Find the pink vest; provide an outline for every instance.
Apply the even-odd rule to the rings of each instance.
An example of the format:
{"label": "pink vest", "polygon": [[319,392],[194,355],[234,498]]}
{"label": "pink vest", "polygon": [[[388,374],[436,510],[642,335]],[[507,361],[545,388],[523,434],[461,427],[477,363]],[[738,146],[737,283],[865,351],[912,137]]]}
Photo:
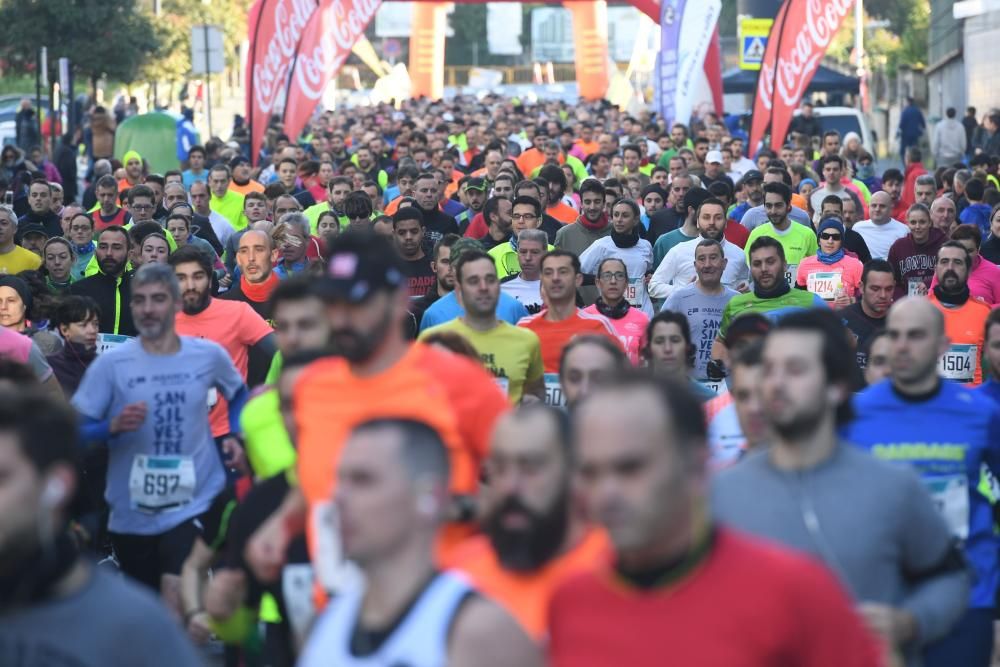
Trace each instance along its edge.
{"label": "pink vest", "polygon": [[[625,317],[618,319],[606,318],[611,325],[626,351],[630,361],[635,367],[640,364],[639,351],[644,334],[650,318],[638,308],[630,307]],[[600,314],[595,304],[583,309],[587,313],[598,315]]]}
{"label": "pink vest", "polygon": [[28,363],[32,345],[31,339],[25,336],[2,327],[0,327],[0,357],[11,359],[19,363],[26,364]]}

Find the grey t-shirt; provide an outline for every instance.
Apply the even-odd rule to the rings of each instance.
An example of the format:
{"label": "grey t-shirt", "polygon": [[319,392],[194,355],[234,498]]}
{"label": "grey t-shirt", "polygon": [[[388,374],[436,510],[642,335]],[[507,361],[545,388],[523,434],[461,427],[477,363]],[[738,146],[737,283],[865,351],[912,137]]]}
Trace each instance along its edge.
{"label": "grey t-shirt", "polygon": [[[881,461],[843,442],[830,459],[807,471],[781,471],[771,463],[767,450],[756,452],[714,478],[712,498],[714,514],[721,523],[802,551],[824,562],[843,584],[855,600],[906,608],[918,620],[920,641],[925,644],[943,636],[966,610],[969,587],[968,574],[962,570],[935,572],[952,544],[951,532],[919,478],[911,469]],[[914,576],[921,577],[918,584],[911,583]]]}
{"label": "grey t-shirt", "polygon": [[120,576],[91,565],[91,576],[82,589],[70,595],[7,614],[0,614],[0,666],[13,667],[196,667],[204,663],[182,632],[178,623],[171,619],[153,594]]}
{"label": "grey t-shirt", "polygon": [[707,379],[706,367],[711,359],[711,352],[721,324],[723,311],[727,303],[740,293],[724,286],[722,292],[716,295],[708,295],[702,292],[697,283],[692,283],[670,293],[660,311],[680,312],[687,317],[693,344],[696,350],[693,377],[699,380]]}
{"label": "grey t-shirt", "polygon": [[160,534],[205,511],[224,486],[225,474],[211,431],[208,414],[211,389],[215,389],[230,401],[244,384],[225,349],[213,341],[182,336],[180,350],[173,355],[154,355],[146,352],[138,339],[133,339],[98,356],[88,368],[72,401],[74,407],[87,418],[106,420],[118,415],[126,404],[144,401],[147,407],[147,417],[139,429],[110,438],[106,496],[110,509],[109,530],[118,533],[145,535]]}
{"label": "grey t-shirt", "polygon": [[[747,210],[740,222],[745,227],[750,231],[770,221],[763,205],[761,205]],[[793,205],[789,212],[788,217],[795,222],[811,227],[811,222],[807,212]]]}

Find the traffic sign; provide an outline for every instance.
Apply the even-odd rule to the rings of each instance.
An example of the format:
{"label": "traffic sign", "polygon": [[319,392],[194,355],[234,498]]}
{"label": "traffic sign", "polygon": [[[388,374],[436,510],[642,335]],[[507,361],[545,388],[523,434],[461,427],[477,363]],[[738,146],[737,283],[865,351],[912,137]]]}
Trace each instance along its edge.
{"label": "traffic sign", "polygon": [[740,54],[739,65],[741,69],[750,70],[759,70],[765,53],[769,34],[773,23],[773,19],[742,18],[739,24],[739,34]]}
{"label": "traffic sign", "polygon": [[402,46],[400,40],[393,38],[384,39],[382,45],[382,50],[384,57],[391,60],[399,57],[402,52]]}
{"label": "traffic sign", "polygon": [[225,60],[223,34],[219,26],[209,25],[194,25],[191,29],[191,60],[192,74],[201,75],[224,72]]}

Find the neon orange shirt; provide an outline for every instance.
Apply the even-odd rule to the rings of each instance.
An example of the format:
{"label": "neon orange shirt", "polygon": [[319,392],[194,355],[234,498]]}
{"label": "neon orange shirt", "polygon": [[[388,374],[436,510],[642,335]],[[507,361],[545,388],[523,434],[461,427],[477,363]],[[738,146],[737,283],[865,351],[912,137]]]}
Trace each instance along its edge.
{"label": "neon orange shirt", "polygon": [[589,530],[575,547],[534,572],[517,572],[504,569],[486,536],[476,536],[458,547],[450,566],[466,574],[478,590],[505,607],[536,641],[543,641],[547,633],[549,603],[556,589],[572,576],[610,564],[613,550],[605,531],[594,528]]}
{"label": "neon orange shirt", "polygon": [[944,307],[932,292],[929,297],[932,304],[942,312],[945,322],[945,332],[951,343],[949,350],[939,361],[939,373],[944,377],[975,386],[982,384],[982,358],[985,341],[985,321],[991,309],[987,304],[972,297],[964,304],[957,308]]}
{"label": "neon orange shirt", "polygon": [[569,224],[574,222],[579,218],[580,213],[564,202],[560,201],[548,207],[545,212],[549,215],[555,218],[564,224]]}
{"label": "neon orange shirt", "polygon": [[[246,382],[248,369],[248,349],[273,332],[271,326],[246,303],[241,301],[222,300],[213,298],[207,308],[197,315],[188,315],[182,311],[176,314],[176,332],[180,335],[208,339],[220,344],[225,348],[242,377]],[[213,438],[228,434],[230,430],[227,401],[219,395],[218,401],[211,409],[210,416]]]}
{"label": "neon orange shirt", "polygon": [[585,312],[578,308],[574,316],[560,321],[551,321],[546,319],[547,310],[520,320],[518,324],[535,332],[540,339],[545,373],[558,373],[562,350],[573,337],[582,334],[600,334],[609,336],[620,347],[621,343],[616,335],[612,326],[605,317]]}
{"label": "neon orange shirt", "polygon": [[400,418],[420,421],[436,429],[442,436],[449,449],[451,464],[451,491],[457,494],[471,494],[477,491],[480,465],[488,452],[489,440],[495,421],[509,407],[506,395],[500,391],[490,374],[471,360],[419,343],[414,343],[404,356],[390,369],[371,377],[357,377],[351,371],[348,363],[339,357],[316,361],[304,370],[293,390],[294,415],[297,431],[298,462],[297,469],[300,487],[311,509],[317,504],[330,500],[335,486],[337,464],[344,443],[352,428],[368,420],[379,418]]}
{"label": "neon orange shirt", "polygon": [[242,195],[245,195],[251,192],[264,192],[265,188],[262,184],[252,179],[242,186],[238,184],[234,181],[230,181],[229,190]]}

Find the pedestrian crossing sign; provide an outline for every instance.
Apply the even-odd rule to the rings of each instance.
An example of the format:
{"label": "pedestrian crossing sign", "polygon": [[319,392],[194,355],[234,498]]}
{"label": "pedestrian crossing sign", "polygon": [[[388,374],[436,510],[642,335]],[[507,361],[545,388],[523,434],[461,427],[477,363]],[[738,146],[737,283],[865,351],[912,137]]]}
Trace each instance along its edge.
{"label": "pedestrian crossing sign", "polygon": [[769,19],[743,18],[739,25],[739,32],[740,54],[739,65],[741,69],[752,70],[759,70],[765,53],[769,33],[774,20]]}

